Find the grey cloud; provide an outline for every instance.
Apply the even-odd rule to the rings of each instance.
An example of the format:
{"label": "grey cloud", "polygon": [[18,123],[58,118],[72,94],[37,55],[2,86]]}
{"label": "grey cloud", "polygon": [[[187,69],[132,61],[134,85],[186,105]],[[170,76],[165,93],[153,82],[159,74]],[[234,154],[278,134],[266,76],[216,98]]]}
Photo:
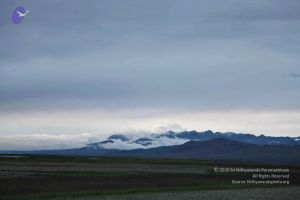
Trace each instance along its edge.
{"label": "grey cloud", "polygon": [[[283,1],[244,1],[230,0],[225,4],[220,1],[158,1],[92,1],[88,3],[80,1],[46,1],[40,2],[27,0],[20,3],[32,11],[22,26],[14,26],[6,16],[10,16],[11,11],[20,1],[3,1],[0,9],[2,18],[7,20],[1,23],[5,25],[2,30],[4,36],[0,38],[1,43],[7,48],[0,49],[0,53],[2,60],[8,59],[12,61],[26,59],[43,55],[56,57],[77,55],[93,49],[105,48],[127,39],[131,36],[150,37],[157,39],[174,41],[181,38],[186,40],[190,37],[211,37],[215,38],[234,37],[240,37],[258,34],[269,35],[284,30],[286,25],[280,22],[278,26],[269,24],[264,28],[256,22],[251,22],[251,19],[262,20],[271,20],[282,21],[299,19],[300,15],[298,11],[299,1],[292,0],[287,3]],[[12,46],[10,40],[15,41]],[[44,12],[45,8],[49,12]],[[248,20],[248,22],[238,20]],[[269,30],[271,25],[273,30]]]}
{"label": "grey cloud", "polygon": [[[239,0],[221,1],[137,1],[78,1],[1,1],[0,6],[0,19],[8,19],[1,25],[0,70],[0,109],[13,110],[49,108],[63,109],[69,106],[74,108],[87,107],[107,108],[142,107],[169,107],[173,109],[199,110],[244,108],[291,109],[299,108],[299,87],[294,83],[278,78],[278,74],[284,74],[288,71],[295,71],[299,61],[300,41],[298,36],[300,32],[299,23],[300,15],[299,10],[300,2],[296,0],[285,1],[257,0],[237,1]],[[11,10],[20,4],[31,10],[30,15],[18,26],[12,25],[9,18]]]}

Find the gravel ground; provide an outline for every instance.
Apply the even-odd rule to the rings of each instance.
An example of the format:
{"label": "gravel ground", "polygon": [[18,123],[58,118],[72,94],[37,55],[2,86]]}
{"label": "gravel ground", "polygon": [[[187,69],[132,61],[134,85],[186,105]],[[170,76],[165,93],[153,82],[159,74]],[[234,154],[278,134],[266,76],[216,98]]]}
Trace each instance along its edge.
{"label": "gravel ground", "polygon": [[79,200],[136,200],[300,200],[300,187],[287,187],[283,188],[275,188],[253,189],[217,190],[206,191],[184,192],[176,192],[156,193],[140,194],[136,194],[113,196],[95,196],[91,197],[71,198],[59,198],[59,200],[68,200],[72,199]]}

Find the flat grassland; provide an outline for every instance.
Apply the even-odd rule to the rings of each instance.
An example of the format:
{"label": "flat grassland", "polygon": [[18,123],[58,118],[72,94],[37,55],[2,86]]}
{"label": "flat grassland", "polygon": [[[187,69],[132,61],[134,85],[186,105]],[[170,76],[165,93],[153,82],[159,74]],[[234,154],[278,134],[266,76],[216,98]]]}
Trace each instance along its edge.
{"label": "flat grassland", "polygon": [[[94,199],[99,196],[103,199],[114,199],[116,195],[126,196],[130,199],[134,199],[132,195],[138,197],[145,194],[151,194],[150,198],[155,199],[156,196],[170,195],[184,192],[193,191],[193,195],[203,195],[213,190],[226,189],[227,193],[232,190],[239,191],[247,191],[241,189],[258,188],[262,188],[277,187],[272,189],[278,191],[283,191],[281,187],[285,186],[285,190],[291,188],[296,188],[300,189],[300,166],[278,166],[249,163],[225,162],[190,160],[124,158],[108,157],[42,156],[25,155],[21,156],[7,156],[0,156],[0,199],[71,199],[75,198]],[[252,174],[246,173],[222,173],[215,169],[228,168],[286,168],[290,170],[289,175],[290,185],[278,185],[232,184],[232,180],[243,180],[252,179]],[[199,191],[204,191],[200,194]]]}

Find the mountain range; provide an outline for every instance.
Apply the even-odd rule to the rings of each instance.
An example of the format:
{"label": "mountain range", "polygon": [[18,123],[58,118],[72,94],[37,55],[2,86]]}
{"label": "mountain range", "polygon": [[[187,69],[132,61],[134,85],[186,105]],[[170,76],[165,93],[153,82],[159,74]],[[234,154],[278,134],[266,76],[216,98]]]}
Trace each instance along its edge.
{"label": "mountain range", "polygon": [[235,161],[263,163],[300,165],[300,137],[274,137],[261,135],[257,136],[250,134],[245,134],[228,132],[226,133],[208,131],[201,132],[193,131],[176,132],[169,131],[161,134],[151,134],[141,137],[137,137],[121,134],[112,135],[105,140],[98,142],[89,144],[84,147],[76,149],[56,150],[28,151],[0,151],[0,153],[13,154],[65,155],[103,156],[116,156],[137,157],[160,158],[189,159],[219,160],[226,161]]}
{"label": "mountain range", "polygon": [[228,132],[223,133],[221,132],[215,132],[208,130],[203,132],[191,131],[176,132],[170,131],[160,134],[152,134],[146,135],[142,137],[136,137],[122,134],[118,134],[112,135],[105,140],[87,145],[84,149],[117,149],[121,150],[136,149],[140,148],[144,149],[165,146],[179,145],[191,141],[202,141],[214,139],[218,138],[222,138],[251,144],[264,145],[300,145],[300,137],[278,137],[259,135],[261,136],[256,136],[252,134],[247,134]]}

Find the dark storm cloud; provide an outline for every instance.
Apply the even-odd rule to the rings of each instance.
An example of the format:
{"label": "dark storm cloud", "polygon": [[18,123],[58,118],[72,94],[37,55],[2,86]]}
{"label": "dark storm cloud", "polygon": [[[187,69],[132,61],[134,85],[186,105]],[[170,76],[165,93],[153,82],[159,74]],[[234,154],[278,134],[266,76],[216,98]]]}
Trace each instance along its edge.
{"label": "dark storm cloud", "polygon": [[[295,71],[299,61],[300,42],[299,38],[300,2],[296,0],[285,1],[255,0],[203,1],[126,1],[122,0],[90,1],[1,1],[0,6],[1,19],[0,32],[0,108],[7,110],[50,108],[62,109],[67,106],[76,107],[169,107],[175,109],[196,109],[267,108],[271,109],[292,108],[299,108],[299,87],[293,82],[289,82],[279,77],[289,71]],[[20,25],[13,25],[9,19],[11,12],[18,5],[22,5],[31,11]]]}

